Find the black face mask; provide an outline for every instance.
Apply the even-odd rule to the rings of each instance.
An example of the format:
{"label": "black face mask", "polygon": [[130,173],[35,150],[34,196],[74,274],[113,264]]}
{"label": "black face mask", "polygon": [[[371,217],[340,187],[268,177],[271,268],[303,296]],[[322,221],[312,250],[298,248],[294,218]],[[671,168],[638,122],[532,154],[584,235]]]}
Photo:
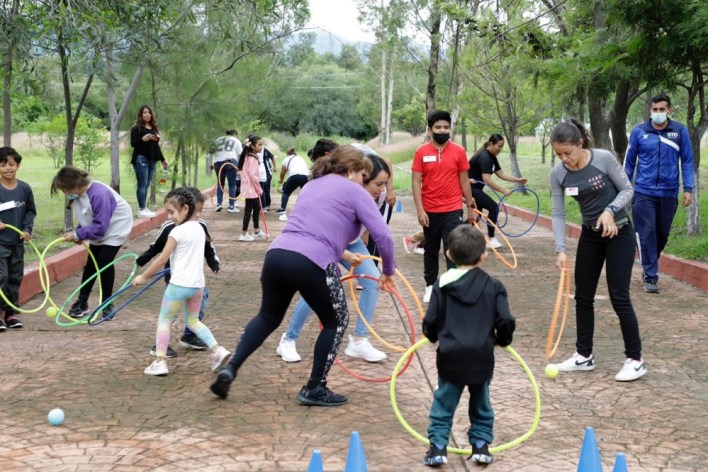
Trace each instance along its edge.
{"label": "black face mask", "polygon": [[433,139],[437,144],[442,145],[446,143],[450,138],[450,133],[433,133],[432,136]]}

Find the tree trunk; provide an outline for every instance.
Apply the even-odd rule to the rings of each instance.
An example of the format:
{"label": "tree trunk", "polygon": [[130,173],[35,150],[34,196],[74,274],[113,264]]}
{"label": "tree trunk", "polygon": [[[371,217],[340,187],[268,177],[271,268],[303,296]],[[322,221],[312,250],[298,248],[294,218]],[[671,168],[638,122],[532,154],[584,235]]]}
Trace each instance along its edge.
{"label": "tree trunk", "polygon": [[[694,170],[695,174],[692,204],[688,207],[686,229],[688,235],[697,235],[701,233],[700,207],[700,149],[701,139],[708,128],[708,109],[705,98],[705,77],[699,60],[693,59],[691,64],[692,74],[691,84],[688,90],[687,126],[691,142],[694,160]],[[697,125],[696,122],[696,101],[698,101],[699,115]]]}
{"label": "tree trunk", "polygon": [[624,158],[628,144],[627,131],[627,118],[631,104],[635,98],[629,98],[635,88],[630,85],[628,81],[623,80],[617,83],[615,94],[615,98],[610,116],[610,126],[612,133],[612,139],[613,147],[616,157],[622,162],[624,162]]}
{"label": "tree trunk", "polygon": [[592,137],[594,142],[592,146],[599,148],[608,150],[612,149],[612,143],[609,134],[609,126],[608,122],[605,118],[605,98],[591,92],[588,97],[588,106]]}
{"label": "tree trunk", "polygon": [[431,39],[431,44],[429,57],[428,78],[426,97],[426,116],[435,109],[436,87],[436,81],[439,65],[441,36],[440,27],[441,29],[442,15],[439,5],[434,4],[432,8],[431,17],[431,27],[430,31]]}
{"label": "tree trunk", "polygon": [[11,41],[9,41],[5,59],[3,79],[3,112],[4,116],[3,123],[3,136],[4,146],[11,147],[12,127],[11,102],[10,90],[12,83],[13,51],[13,45]]}
{"label": "tree trunk", "polygon": [[392,108],[394,84],[395,49],[392,49],[390,56],[391,56],[390,64],[388,70],[389,78],[386,107],[385,142],[386,145],[391,144],[392,138]]}
{"label": "tree trunk", "polygon": [[386,77],[386,48],[382,46],[381,59],[380,86],[380,104],[381,108],[379,138],[379,142],[382,146],[388,144],[386,141],[387,130],[386,129],[386,88],[387,84]]}

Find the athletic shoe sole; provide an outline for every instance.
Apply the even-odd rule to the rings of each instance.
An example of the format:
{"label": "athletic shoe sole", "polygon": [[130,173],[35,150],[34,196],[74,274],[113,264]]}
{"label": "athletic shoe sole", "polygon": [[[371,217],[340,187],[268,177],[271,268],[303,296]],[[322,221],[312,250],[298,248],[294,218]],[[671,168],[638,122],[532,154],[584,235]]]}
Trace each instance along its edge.
{"label": "athletic shoe sole", "polygon": [[202,351],[200,350],[204,350],[208,347],[205,345],[194,345],[184,341],[180,340],[179,343],[182,346],[188,348],[192,350],[197,350]]}
{"label": "athletic shoe sole", "polygon": [[344,405],[348,403],[348,398],[342,402],[337,403],[317,401],[317,400],[310,399],[302,395],[298,394],[297,399],[302,405],[309,406],[333,407]]}

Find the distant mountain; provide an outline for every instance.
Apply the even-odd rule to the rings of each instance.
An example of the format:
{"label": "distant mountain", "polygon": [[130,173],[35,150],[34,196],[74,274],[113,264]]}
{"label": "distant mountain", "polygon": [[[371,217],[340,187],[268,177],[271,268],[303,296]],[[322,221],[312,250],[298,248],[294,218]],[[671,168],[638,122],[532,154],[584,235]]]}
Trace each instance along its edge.
{"label": "distant mountain", "polygon": [[373,47],[373,43],[363,42],[355,42],[347,40],[327,31],[321,29],[298,32],[294,33],[286,43],[286,47],[291,44],[299,42],[302,35],[311,34],[315,35],[315,41],[313,47],[316,54],[320,55],[330,53],[336,56],[340,54],[343,45],[351,45],[355,47],[363,58],[368,54],[369,50]]}

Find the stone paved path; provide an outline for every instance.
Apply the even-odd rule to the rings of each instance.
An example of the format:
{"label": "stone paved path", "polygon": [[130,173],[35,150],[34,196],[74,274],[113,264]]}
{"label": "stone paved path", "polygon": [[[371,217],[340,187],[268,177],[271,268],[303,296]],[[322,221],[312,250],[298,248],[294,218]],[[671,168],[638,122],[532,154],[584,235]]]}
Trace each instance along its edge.
{"label": "stone paved path", "polygon": [[[294,398],[309,373],[317,324],[310,321],[298,346],[304,361],[285,365],[275,353],[281,329],[243,366],[226,402],[216,399],[207,389],[212,378],[206,353],[187,351],[172,340],[179,357],[170,361],[170,376],[152,379],[141,372],[151,361],[148,351],[153,341],[162,285],[157,285],[118,314],[118,320],[95,327],[60,328],[44,315],[24,315],[25,329],[0,333],[0,392],[4,407],[0,409],[0,470],[103,471],[185,470],[234,471],[305,471],[314,449],[321,449],[326,471],[343,471],[352,430],[360,431],[370,471],[426,471],[420,462],[427,448],[405,432],[392,413],[386,384],[357,381],[335,366],[330,375],[330,387],[349,396],[350,404],[336,409],[301,407]],[[635,267],[633,290],[649,373],[637,382],[622,384],[612,380],[624,360],[617,318],[612,313],[603,279],[597,299],[596,342],[597,369],[591,373],[562,374],[553,381],[543,376],[545,340],[558,282],[550,231],[535,228],[525,237],[513,240],[520,267],[512,272],[492,256],[485,268],[505,283],[518,326],[513,345],[535,373],[542,397],[542,418],[537,432],[523,445],[499,454],[490,471],[575,471],[586,426],[594,426],[606,470],[611,470],[616,452],[625,452],[630,471],[708,471],[708,419],[706,293],[664,277],[660,295],[645,295],[640,288],[640,267]],[[260,300],[259,273],[267,243],[238,243],[241,214],[214,213],[210,203],[204,211],[224,266],[221,275],[208,275],[210,302],[206,322],[220,341],[231,349],[246,322],[256,313]],[[533,415],[533,393],[521,369],[501,350],[491,394],[497,415],[496,444],[516,438],[530,427]],[[432,389],[436,382],[433,347],[425,346],[396,384],[399,407],[412,426],[425,434]],[[411,198],[403,198],[403,212],[394,215],[391,228],[396,239],[398,266],[421,295],[423,288],[421,256],[404,254],[399,240],[417,229]],[[407,322],[387,296],[382,296],[374,327],[389,342],[403,347],[408,341]],[[357,373],[377,377],[389,376],[400,355],[388,349],[389,358],[378,366],[339,357]],[[574,352],[574,311],[572,306],[568,325],[555,361]],[[78,274],[52,288],[52,296],[62,303],[80,282]],[[464,402],[456,417],[454,440],[465,448],[466,414]],[[67,419],[61,427],[50,426],[45,418],[50,408],[63,408]],[[445,471],[474,470],[476,466],[455,455]],[[155,231],[131,243],[129,251],[142,252],[155,236]],[[276,236],[284,224],[269,214],[268,223],[271,234]],[[528,223],[512,219],[509,228],[523,229]],[[129,267],[119,267],[119,278],[126,275]],[[416,330],[421,325],[414,311]],[[403,294],[412,308],[411,295]]]}

